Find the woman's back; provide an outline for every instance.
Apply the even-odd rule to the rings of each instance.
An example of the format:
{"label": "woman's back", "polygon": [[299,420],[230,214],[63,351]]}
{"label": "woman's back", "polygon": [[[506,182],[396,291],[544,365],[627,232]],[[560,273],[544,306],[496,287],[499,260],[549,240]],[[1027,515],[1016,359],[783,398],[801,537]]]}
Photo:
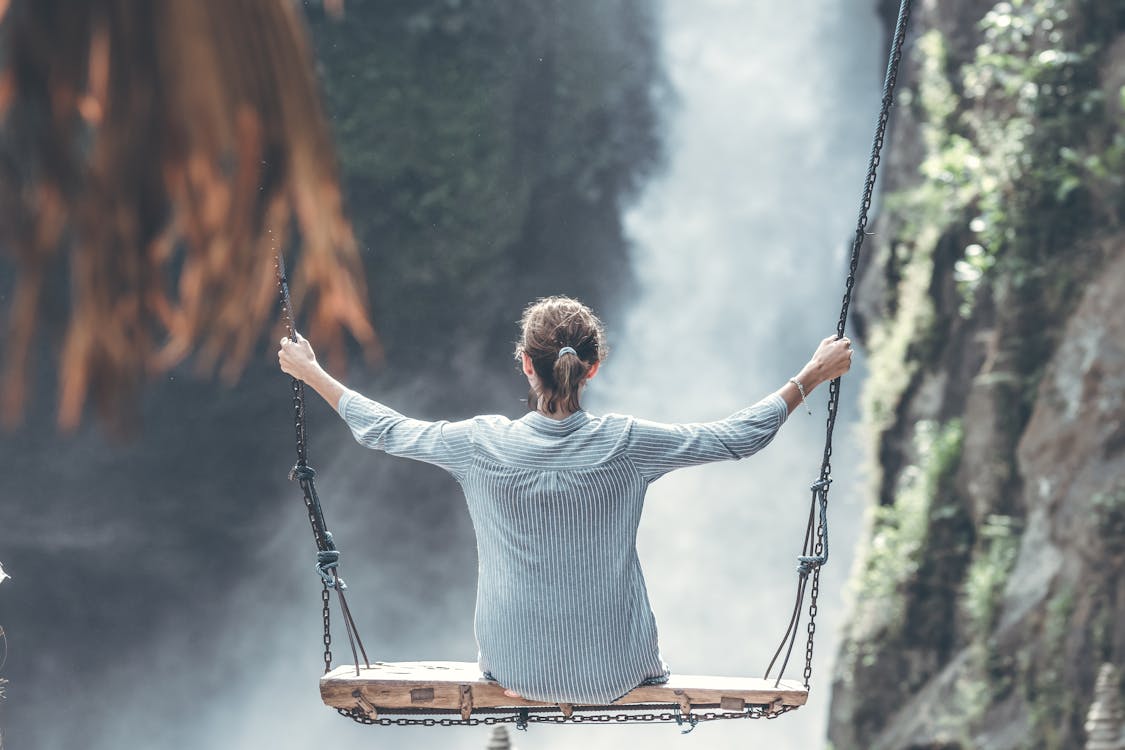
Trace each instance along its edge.
{"label": "woman's back", "polygon": [[767,445],[792,409],[818,384],[847,372],[851,356],[848,340],[825,339],[807,365],[775,394],[725,419],[707,423],[668,425],[617,415],[594,417],[581,410],[579,396],[586,383],[597,373],[606,350],[601,324],[589,309],[575,300],[552,296],[527,307],[515,356],[528,380],[530,413],[517,421],[491,415],[458,422],[429,422],[411,419],[347,389],[320,367],[307,341],[283,342],[278,355],[283,370],[305,381],[338,410],[362,445],[444,467],[461,483],[477,534],[479,569],[476,627],[481,668],[513,693],[535,700],[589,704],[609,703],[646,680],[662,680],[668,674],[659,653],[656,627],[634,546],[647,484],[680,467],[749,456]]}
{"label": "woman's back", "polygon": [[515,421],[493,415],[454,423],[415,421],[353,392],[342,397],[338,407],[360,444],[443,466],[461,483],[477,536],[479,570],[475,626],[482,671],[528,699],[580,703],[609,703],[642,682],[666,677],[668,671],[660,656],[656,629],[635,547],[645,493],[650,481],[677,467],[750,455],[768,443],[788,414],[785,402],[774,396],[721,421],[690,425],[664,425],[615,414],[597,418],[581,410],[560,421],[534,411]]}
{"label": "woman's back", "polygon": [[647,486],[625,452],[629,421],[618,416],[596,419],[580,411],[562,421],[531,412],[519,421],[479,420],[476,432],[477,454],[463,485],[477,537],[479,568],[475,624],[481,668],[507,687],[530,699],[585,703],[609,703],[648,678],[662,678],[668,673],[659,653],[655,618],[651,611],[634,543]]}

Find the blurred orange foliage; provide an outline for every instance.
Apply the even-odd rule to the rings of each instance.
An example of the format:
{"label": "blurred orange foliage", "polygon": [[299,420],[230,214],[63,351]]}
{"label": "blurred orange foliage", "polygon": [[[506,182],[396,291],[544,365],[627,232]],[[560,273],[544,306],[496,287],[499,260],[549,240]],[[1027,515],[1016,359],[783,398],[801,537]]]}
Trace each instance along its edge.
{"label": "blurred orange foliage", "polygon": [[[7,327],[2,393],[3,419],[10,425],[19,420],[27,392],[27,371],[52,259],[62,257],[70,279],[69,317],[60,355],[59,421],[67,429],[77,425],[91,396],[110,422],[133,397],[145,377],[173,366],[194,353],[202,367],[232,379],[241,372],[261,335],[272,330],[277,308],[276,254],[290,254],[295,305],[308,313],[308,335],[341,359],[347,333],[377,358],[380,344],[369,321],[364,277],[351,227],[344,216],[337,164],[322,107],[303,19],[292,0],[13,0],[0,0],[5,61],[0,73],[0,149],[6,163],[0,173],[0,217],[17,274]],[[325,9],[340,14],[343,5],[337,0]]]}

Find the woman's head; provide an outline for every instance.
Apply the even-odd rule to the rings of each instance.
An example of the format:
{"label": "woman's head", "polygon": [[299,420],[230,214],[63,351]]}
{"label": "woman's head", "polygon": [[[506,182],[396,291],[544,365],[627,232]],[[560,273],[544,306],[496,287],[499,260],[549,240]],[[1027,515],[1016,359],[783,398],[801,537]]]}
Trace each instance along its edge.
{"label": "woman's head", "polygon": [[607,353],[602,323],[590,309],[579,301],[566,297],[554,296],[541,299],[526,308],[521,321],[521,336],[516,348],[516,355],[533,388],[529,396],[529,408],[539,405],[548,413],[573,412],[581,408],[579,402],[580,388],[595,372]]}

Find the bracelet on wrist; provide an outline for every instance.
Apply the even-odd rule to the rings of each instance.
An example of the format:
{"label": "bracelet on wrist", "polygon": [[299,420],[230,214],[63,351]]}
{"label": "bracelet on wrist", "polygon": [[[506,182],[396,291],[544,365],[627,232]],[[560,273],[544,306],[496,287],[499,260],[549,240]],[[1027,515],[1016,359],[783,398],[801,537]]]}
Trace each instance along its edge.
{"label": "bracelet on wrist", "polygon": [[806,399],[806,390],[801,382],[794,378],[790,378],[789,382],[796,386],[799,392],[801,398],[801,402],[806,408],[809,415],[812,415],[812,411]]}

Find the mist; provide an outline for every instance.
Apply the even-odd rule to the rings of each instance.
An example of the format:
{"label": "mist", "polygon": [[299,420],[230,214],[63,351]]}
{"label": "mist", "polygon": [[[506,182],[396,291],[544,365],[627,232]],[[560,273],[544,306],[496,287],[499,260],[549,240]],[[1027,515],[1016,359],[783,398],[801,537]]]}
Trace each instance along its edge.
{"label": "mist", "polygon": [[[663,22],[666,65],[679,100],[669,135],[670,166],[626,217],[629,234],[636,244],[640,291],[608,366],[595,406],[666,421],[694,421],[721,417],[777,389],[802,366],[820,339],[834,332],[877,101],[883,33],[872,10],[835,2],[756,4],[667,2]],[[823,447],[827,396],[825,387],[810,397],[813,415],[797,409],[766,451],[743,462],[688,469],[663,479],[650,490],[638,545],[661,632],[663,652],[673,670],[695,674],[762,675],[792,611],[796,580],[795,567],[808,510],[809,486],[816,478]],[[844,382],[836,431],[830,509],[830,560],[822,575],[810,699],[798,713],[765,723],[717,722],[696,728],[692,741],[703,747],[731,747],[747,743],[774,748],[823,747],[831,674],[853,549],[861,527],[864,453],[856,419],[864,366],[859,358]],[[807,601],[787,678],[801,680]],[[675,732],[659,727],[643,730],[650,747],[673,747]]]}

